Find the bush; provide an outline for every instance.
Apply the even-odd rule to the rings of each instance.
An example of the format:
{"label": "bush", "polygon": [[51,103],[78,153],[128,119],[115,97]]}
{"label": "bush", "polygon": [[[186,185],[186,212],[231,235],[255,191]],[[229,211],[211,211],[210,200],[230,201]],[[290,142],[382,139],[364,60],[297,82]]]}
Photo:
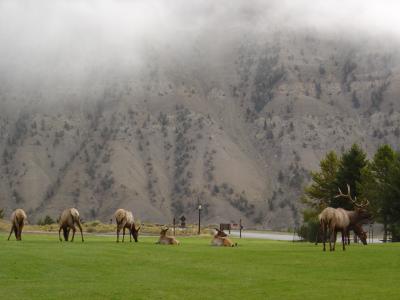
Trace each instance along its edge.
{"label": "bush", "polygon": [[298,234],[303,240],[311,242],[315,242],[318,230],[319,230],[319,225],[318,221],[307,221],[309,222],[305,222],[300,228]]}
{"label": "bush", "polygon": [[56,223],[55,220],[53,220],[50,216],[46,215],[44,219],[39,219],[37,223],[37,225],[48,225]]}

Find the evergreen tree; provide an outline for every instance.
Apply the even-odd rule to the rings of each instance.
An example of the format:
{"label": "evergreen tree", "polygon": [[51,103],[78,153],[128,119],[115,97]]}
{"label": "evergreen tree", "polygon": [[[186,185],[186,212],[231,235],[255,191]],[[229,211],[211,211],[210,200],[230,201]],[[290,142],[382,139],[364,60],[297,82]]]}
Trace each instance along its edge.
{"label": "evergreen tree", "polygon": [[372,162],[367,165],[362,171],[360,184],[358,186],[358,190],[362,196],[370,201],[370,208],[374,213],[376,221],[382,223],[384,226],[384,239],[386,241],[388,225],[388,219],[391,209],[392,201],[389,193],[388,195],[391,178],[391,174],[396,157],[396,154],[392,148],[388,145],[381,145],[375,154]]}
{"label": "evergreen tree", "polygon": [[304,204],[305,203],[319,211],[328,206],[330,206],[334,198],[337,193],[337,187],[336,182],[337,174],[339,167],[339,160],[335,152],[331,151],[321,160],[320,165],[320,172],[312,172],[311,175],[312,182],[310,186],[306,187],[304,196],[302,200]]}
{"label": "evergreen tree", "polygon": [[335,152],[331,150],[320,163],[320,171],[311,173],[312,182],[310,186],[306,187],[304,195],[301,200],[309,207],[303,211],[303,215],[304,223],[301,227],[299,233],[300,236],[309,241],[315,241],[315,240],[319,225],[317,217],[324,207],[328,207],[337,193],[336,178],[339,165],[339,160]]}
{"label": "evergreen tree", "polygon": [[393,162],[390,167],[388,179],[385,188],[385,208],[386,218],[388,223],[392,234],[393,241],[400,241],[400,154],[397,154]]}
{"label": "evergreen tree", "polygon": [[[368,162],[366,158],[366,154],[357,144],[353,144],[350,150],[344,153],[341,158],[337,174],[336,181],[336,185],[341,188],[343,192],[347,191],[347,184],[350,186],[352,198],[358,197],[360,193],[359,192],[357,186],[361,181],[361,176],[362,170],[366,167]],[[349,210],[353,209],[353,204],[346,199],[341,198],[334,198],[331,203],[331,207],[341,207]]]}

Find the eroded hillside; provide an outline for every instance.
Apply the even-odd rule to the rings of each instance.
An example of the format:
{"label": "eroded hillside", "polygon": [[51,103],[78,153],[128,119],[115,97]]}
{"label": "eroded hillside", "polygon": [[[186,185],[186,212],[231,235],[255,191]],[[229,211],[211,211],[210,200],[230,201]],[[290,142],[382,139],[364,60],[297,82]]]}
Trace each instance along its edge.
{"label": "eroded hillside", "polygon": [[2,72],[0,86],[0,150],[1,154],[0,181],[0,205],[8,212],[17,207],[24,207],[33,221],[47,214],[55,218],[65,206],[76,206],[85,219],[109,220],[116,208],[123,207],[133,210],[136,217],[144,221],[164,223],[183,214],[192,222],[196,221],[198,202],[203,205],[203,216],[207,222],[243,221],[269,228],[285,228],[294,226],[301,219],[299,197],[309,178],[309,171],[317,168],[319,160],[331,149],[341,151],[358,142],[371,153],[382,143],[389,143],[397,149],[400,138],[400,77],[398,45],[393,41],[367,37],[344,38],[334,34],[327,36],[314,31],[276,30],[269,32],[244,32],[223,28],[204,32],[186,44],[175,44],[171,41],[143,47],[140,65],[115,64],[107,68],[97,65],[82,79],[70,78],[58,70],[54,76],[39,77],[12,71]]}

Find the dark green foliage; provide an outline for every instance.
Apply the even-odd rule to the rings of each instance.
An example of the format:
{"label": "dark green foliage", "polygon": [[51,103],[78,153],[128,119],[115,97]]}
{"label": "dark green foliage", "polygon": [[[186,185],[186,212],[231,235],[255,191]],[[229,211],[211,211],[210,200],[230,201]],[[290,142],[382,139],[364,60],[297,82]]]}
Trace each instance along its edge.
{"label": "dark green foliage", "polygon": [[320,211],[327,206],[336,207],[341,207],[351,210],[355,207],[349,200],[334,197],[337,193],[337,187],[340,187],[345,194],[349,183],[351,190],[351,195],[354,200],[356,197],[363,200],[368,199],[370,203],[369,209],[373,214],[376,222],[384,224],[384,239],[386,240],[387,232],[391,230],[393,240],[400,240],[400,154],[396,153],[389,145],[383,145],[378,149],[371,162],[367,161],[365,152],[358,145],[353,145],[351,149],[343,154],[339,162],[335,153],[331,151],[320,163],[321,168],[320,172],[311,173],[312,180],[312,184],[306,188],[302,201],[308,206],[307,210],[303,212],[304,218],[304,224],[301,230],[302,237],[308,240],[311,236],[310,233]]}
{"label": "dark green foliage", "polygon": [[44,219],[39,219],[37,223],[37,225],[48,225],[56,223],[56,221],[49,216],[47,214]]}
{"label": "dark green foliage", "polygon": [[318,221],[314,218],[314,219],[307,222],[305,222],[301,225],[299,229],[298,234],[303,240],[311,242],[315,242],[316,240],[317,235],[319,227],[319,225]]}
{"label": "dark green foliage", "polygon": [[[351,197],[359,196],[359,192],[357,186],[361,181],[361,174],[362,170],[367,164],[366,153],[356,144],[354,144],[349,151],[345,152],[342,156],[336,177],[336,185],[341,188],[344,193],[347,189],[347,183],[350,187],[351,191]],[[330,203],[332,207],[342,207],[348,209],[352,209],[353,205],[346,199],[340,198],[334,198]]]}
{"label": "dark green foliage", "polygon": [[274,95],[273,90],[276,85],[282,80],[284,79],[286,73],[283,65],[279,66],[278,65],[279,58],[277,54],[274,56],[261,58],[258,64],[254,81],[255,90],[252,94],[251,99],[254,104],[254,108],[256,112],[260,112],[272,99]]}
{"label": "dark green foliage", "polygon": [[360,102],[357,95],[356,91],[353,91],[352,96],[352,103],[354,108],[358,109],[360,106]]}
{"label": "dark green foliage", "polygon": [[305,188],[304,198],[301,200],[309,206],[317,210],[321,210],[321,209],[330,205],[330,203],[334,201],[334,197],[337,193],[336,178],[340,163],[338,158],[335,152],[331,151],[325,157],[320,163],[320,172],[311,172],[312,181],[311,185]]}
{"label": "dark green foliage", "polygon": [[380,104],[383,102],[384,98],[384,93],[388,87],[390,83],[391,82],[386,81],[376,89],[372,91],[371,96],[371,105],[370,109],[377,110],[381,109],[380,108]]}
{"label": "dark green foliage", "polygon": [[353,72],[357,67],[357,64],[350,59],[347,59],[344,64],[342,71],[343,72],[342,83],[348,92],[351,90],[351,84],[352,82],[355,78]]}

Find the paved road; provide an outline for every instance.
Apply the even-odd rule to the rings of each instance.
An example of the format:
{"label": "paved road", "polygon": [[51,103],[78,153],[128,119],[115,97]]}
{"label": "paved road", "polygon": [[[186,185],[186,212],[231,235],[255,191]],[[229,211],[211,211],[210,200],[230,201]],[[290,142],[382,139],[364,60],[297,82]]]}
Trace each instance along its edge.
{"label": "paved road", "polygon": [[[297,235],[293,236],[293,234],[279,233],[269,233],[259,232],[261,233],[255,232],[248,232],[244,231],[243,233],[242,231],[242,238],[254,238],[261,239],[276,240],[287,241],[300,240],[300,239]],[[239,236],[239,231],[231,231],[231,236],[235,236],[235,237]]]}
{"label": "paved road", "polygon": [[[280,233],[276,233],[270,232],[272,233],[256,232],[248,232],[244,231],[243,233],[242,231],[242,238],[249,238],[264,239],[273,240],[288,241],[292,241],[294,240],[297,241],[301,239],[296,235],[294,237],[293,234]],[[370,239],[367,240],[368,243],[382,243],[382,241],[380,238],[376,238],[374,237],[373,241]],[[239,235],[239,231],[231,231],[231,236],[238,237]],[[341,238],[339,233],[338,237],[337,242],[341,242]]]}

